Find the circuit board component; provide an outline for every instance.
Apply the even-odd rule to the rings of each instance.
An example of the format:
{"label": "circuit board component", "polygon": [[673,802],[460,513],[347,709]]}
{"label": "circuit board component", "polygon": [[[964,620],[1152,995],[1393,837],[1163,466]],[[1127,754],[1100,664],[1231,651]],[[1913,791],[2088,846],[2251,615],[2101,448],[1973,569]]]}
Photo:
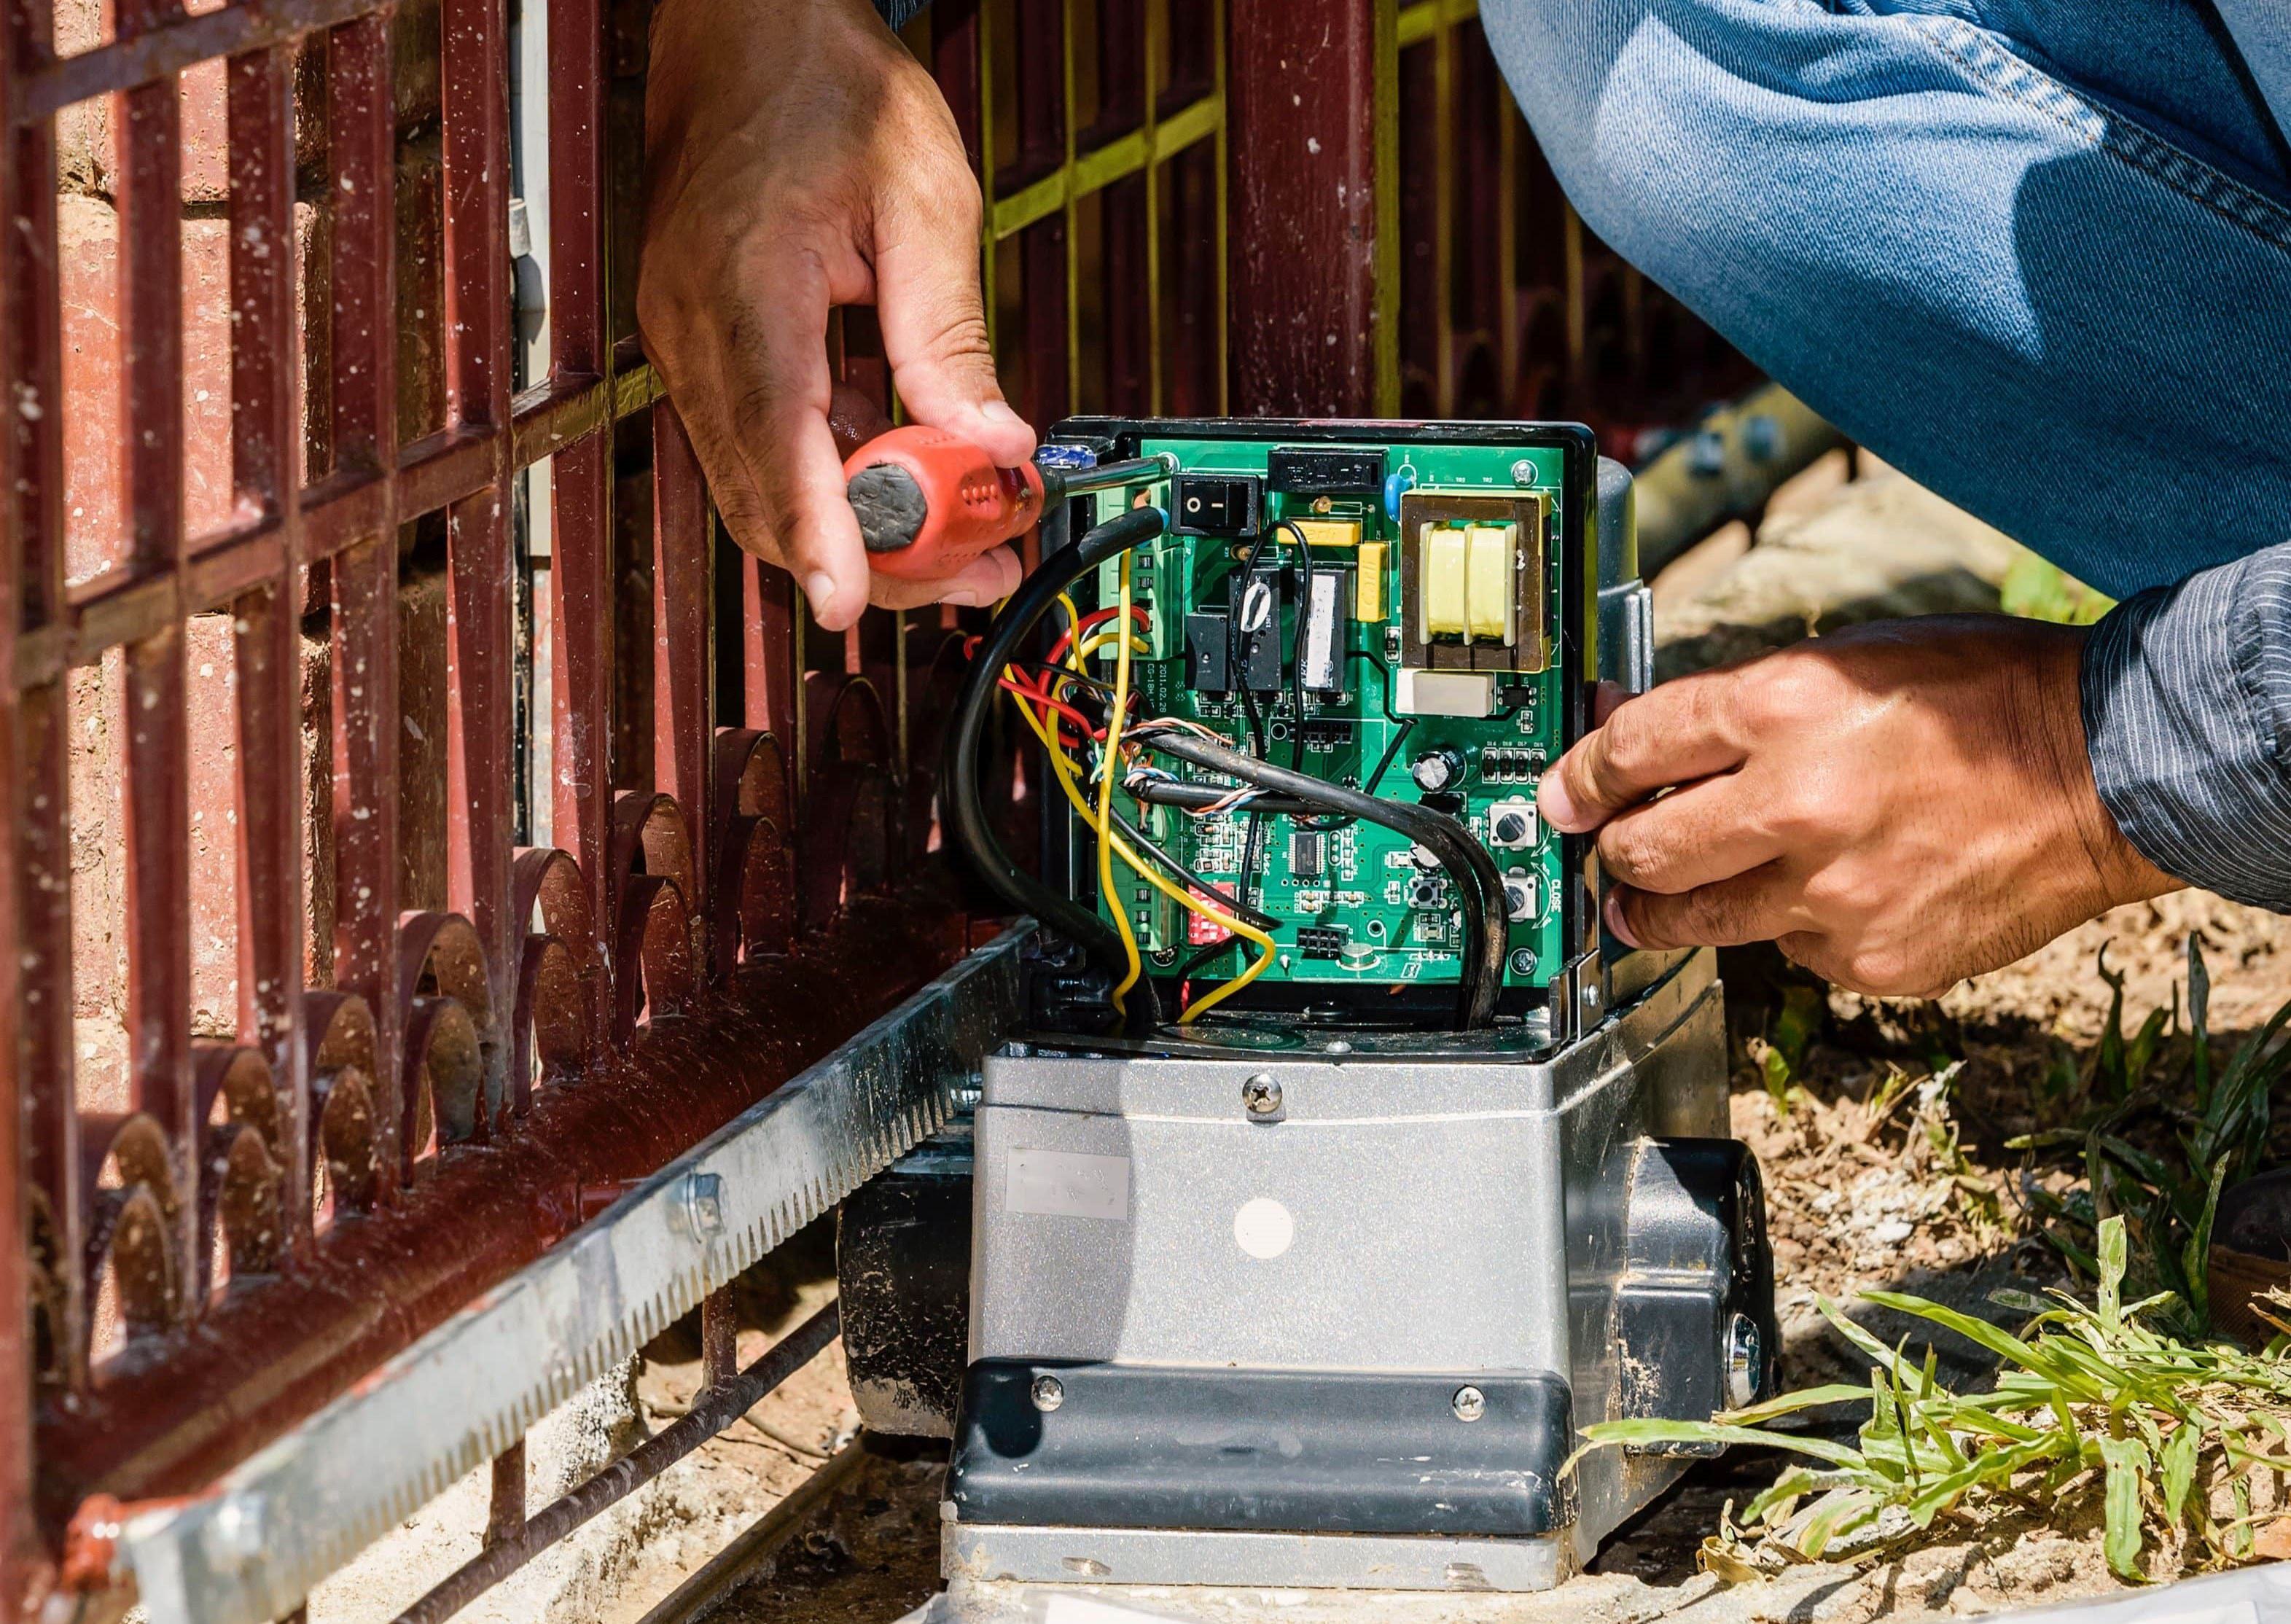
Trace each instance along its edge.
{"label": "circuit board component", "polygon": [[[1565,748],[1569,713],[1558,632],[1566,625],[1567,545],[1584,546],[1591,451],[1584,431],[1555,425],[1389,425],[1424,438],[1314,444],[1302,430],[1339,435],[1343,425],[1208,424],[1081,419],[1057,431],[1113,456],[1174,456],[1168,484],[1132,496],[1166,504],[1170,532],[1132,554],[1133,685],[1143,717],[1167,718],[1267,762],[1376,797],[1445,814],[1507,871],[1500,895],[1508,985],[1539,989],[1564,968],[1562,843],[1534,813],[1537,779]],[[1129,768],[1122,788],[1155,814],[1154,840],[1197,880],[1189,909],[1154,896],[1099,896],[1102,915],[1126,909],[1148,972],[1198,985],[1238,975],[1254,950],[1204,914],[1223,897],[1267,919],[1275,953],[1259,984],[1330,984],[1371,993],[1459,979],[1469,938],[1458,877],[1431,851],[1387,826],[1314,812],[1204,768],[1162,760]],[[1105,624],[1120,585],[1112,561],[1099,567],[1084,614]],[[1092,837],[1075,824],[1070,844],[1086,851]],[[1108,653],[1098,653],[1095,679],[1109,678]],[[1077,891],[1095,889],[1078,863]]]}

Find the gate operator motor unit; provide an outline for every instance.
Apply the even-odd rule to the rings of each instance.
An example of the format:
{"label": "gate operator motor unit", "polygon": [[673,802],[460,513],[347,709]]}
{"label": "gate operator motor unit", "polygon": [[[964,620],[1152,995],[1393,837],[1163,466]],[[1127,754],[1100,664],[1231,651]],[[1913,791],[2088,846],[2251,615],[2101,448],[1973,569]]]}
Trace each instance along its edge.
{"label": "gate operator motor unit", "polygon": [[[950,728],[939,816],[988,884],[1044,925],[1031,971],[1030,1025],[987,1058],[972,1111],[845,1203],[840,1236],[846,1352],[864,1419],[878,1431],[951,1437],[943,1554],[948,1580],[1528,1591],[1557,1583],[1689,1464],[1682,1447],[1593,1451],[1564,1473],[1588,1423],[1628,1417],[1703,1418],[1768,1395],[1774,1368],[1772,1271],[1756,1163],[1728,1134],[1722,993],[1708,952],[1638,953],[1602,934],[1593,848],[1538,819],[1538,778],[1586,728],[1597,680],[1643,690],[1652,676],[1646,590],[1636,578],[1628,476],[1576,424],[1081,419],[1061,424],[1041,454],[1058,467],[1135,461],[1140,483],[1071,500],[1044,515],[1043,560],[983,639]],[[1012,862],[982,796],[991,710],[1031,752],[1025,776],[1049,803],[1037,873]]]}

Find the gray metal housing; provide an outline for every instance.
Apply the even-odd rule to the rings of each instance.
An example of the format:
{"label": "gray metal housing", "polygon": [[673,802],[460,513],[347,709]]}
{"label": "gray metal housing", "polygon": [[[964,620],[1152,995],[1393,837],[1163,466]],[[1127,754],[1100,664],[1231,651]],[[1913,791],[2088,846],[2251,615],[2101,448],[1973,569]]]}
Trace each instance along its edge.
{"label": "gray metal housing", "polygon": [[[1531,1028],[1473,1040],[1424,1034],[1287,1033],[1258,1052],[1197,1041],[1121,1052],[1013,1045],[987,1059],[977,1126],[970,1340],[973,1373],[1008,1362],[1157,1371],[1296,1374],[1300,1392],[1325,1392],[1330,1376],[1437,1378],[1458,1394],[1441,1426],[1467,1428],[1470,1379],[1560,1378],[1571,1390],[1572,1427],[1649,1409],[1645,1372],[1625,1377],[1613,1329],[1631,1266],[1630,1197],[1640,1162],[1655,1138],[1717,1139],[1727,1132],[1722,1002],[1710,953],[1678,954],[1572,1043],[1539,1049]],[[1346,1521],[1341,1503],[1306,1527],[1075,1525],[1025,1487],[1028,1463],[979,1442],[977,1425],[959,1430],[945,1524],[949,1578],[1517,1589],[1555,1584],[1684,1467],[1678,1459],[1595,1452],[1560,1494],[1555,1531],[1513,1539],[1443,1532],[1442,1497],[1427,1493],[1420,1533]],[[1171,1414],[1164,1434],[1137,1436],[1138,1459],[1157,1471],[1194,1449],[1215,1475],[1218,1420]],[[1253,1421],[1249,1447],[1298,1448],[1313,1427],[1283,1427],[1277,1398]],[[1045,1438],[1087,1418],[1043,1415]],[[1516,1462],[1527,1475],[1555,1475],[1557,1459]],[[1010,1507],[1044,1510],[1016,1523]]]}

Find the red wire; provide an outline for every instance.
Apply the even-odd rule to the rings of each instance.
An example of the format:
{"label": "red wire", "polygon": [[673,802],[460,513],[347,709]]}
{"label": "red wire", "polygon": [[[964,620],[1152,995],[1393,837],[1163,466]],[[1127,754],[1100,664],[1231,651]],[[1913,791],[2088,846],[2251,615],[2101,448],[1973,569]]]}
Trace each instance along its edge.
{"label": "red wire", "polygon": [[[1075,626],[1062,633],[1050,650],[1049,660],[1051,663],[1058,663],[1078,632],[1084,633],[1118,616],[1119,608],[1103,608],[1083,615]],[[1146,606],[1132,604],[1130,613],[1134,618],[1146,621],[1150,625],[1150,610]]]}
{"label": "red wire", "polygon": [[1103,730],[1093,728],[1088,719],[1071,704],[1023,681],[1006,675],[999,685],[1027,701],[1056,710],[1076,725],[1089,738],[1103,738]]}

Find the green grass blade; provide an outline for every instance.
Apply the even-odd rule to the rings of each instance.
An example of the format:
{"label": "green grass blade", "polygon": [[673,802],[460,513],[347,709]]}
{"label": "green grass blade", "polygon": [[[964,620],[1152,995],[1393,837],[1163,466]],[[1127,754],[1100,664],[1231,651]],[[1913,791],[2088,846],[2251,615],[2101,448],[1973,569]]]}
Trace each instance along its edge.
{"label": "green grass blade", "polygon": [[2193,1424],[2182,1424],[2166,1443],[2161,1454],[2162,1484],[2167,1524],[2174,1528],[2181,1524],[2199,1460],[2201,1429]]}
{"label": "green grass blade", "polygon": [[[1950,1331],[2023,1368],[2067,1385],[2071,1374],[2060,1370],[2056,1360],[2050,1354],[1989,1323],[1914,1296],[1874,1289],[1861,1292],[1862,1300],[1920,1318]],[[2078,1395],[2089,1398],[2099,1395],[2087,1390]]]}
{"label": "green grass blade", "polygon": [[1714,1443],[1769,1448],[1801,1454],[1845,1468],[1863,1468],[1867,1464],[1860,1451],[1829,1441],[1715,1422],[1695,1422],[1645,1418],[1636,1418],[1596,1423],[1582,1429],[1587,1443],[1574,1453],[1563,1468],[1563,1475],[1592,1447],[1650,1443]]}
{"label": "green grass blade", "polygon": [[1869,1401],[1871,1395],[1869,1387],[1862,1384],[1831,1384],[1788,1394],[1740,1410],[1723,1412],[1722,1423],[1739,1426],[1759,1426],[1776,1419],[1807,1410],[1840,1403]]}
{"label": "green grass blade", "polygon": [[2151,1460],[2146,1447],[2139,1439],[2103,1437],[2097,1442],[2105,1467],[2103,1552],[2110,1570],[2118,1577],[2137,1583],[2144,1579],[2136,1564],[2142,1546],[2141,1487]]}

